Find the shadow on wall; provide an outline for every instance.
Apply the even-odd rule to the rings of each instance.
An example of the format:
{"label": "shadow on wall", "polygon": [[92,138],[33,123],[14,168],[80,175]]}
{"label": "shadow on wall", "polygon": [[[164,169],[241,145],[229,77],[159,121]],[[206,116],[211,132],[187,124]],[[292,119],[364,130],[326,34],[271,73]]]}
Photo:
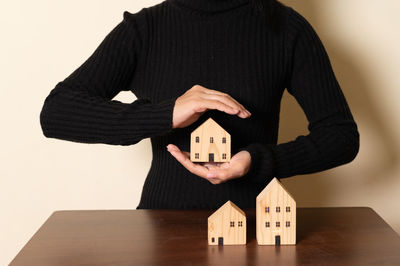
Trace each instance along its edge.
{"label": "shadow on wall", "polygon": [[[376,103],[370,95],[372,91],[378,89],[370,86],[366,78],[371,73],[363,73],[360,66],[364,60],[351,53],[337,41],[341,37],[327,34],[329,30],[328,23],[321,15],[325,2],[318,0],[306,1],[281,1],[296,10],[308,20],[317,32],[328,52],[334,71],[356,121],[360,132],[360,151],[357,158],[351,163],[357,163],[357,167],[354,167],[349,171],[325,171],[318,173],[298,176],[293,178],[281,179],[286,186],[293,194],[299,206],[327,206],[350,191],[343,189],[346,183],[342,181],[340,187],[331,185],[337,180],[335,179],[352,181],[357,174],[357,186],[365,188],[368,192],[381,185],[390,186],[390,173],[397,164],[399,157],[396,139],[391,135],[390,130],[383,122],[384,116],[378,111]],[[307,129],[308,123],[303,111],[292,96],[285,91],[282,101],[278,142],[281,143],[293,140],[299,135],[305,135],[309,133]],[[368,148],[366,156],[374,163],[361,164],[356,162],[367,142],[379,143],[378,153]],[[367,129],[372,132],[363,132],[359,124],[367,125]],[[381,182],[384,176],[386,182]],[[379,159],[372,161],[374,157]]]}

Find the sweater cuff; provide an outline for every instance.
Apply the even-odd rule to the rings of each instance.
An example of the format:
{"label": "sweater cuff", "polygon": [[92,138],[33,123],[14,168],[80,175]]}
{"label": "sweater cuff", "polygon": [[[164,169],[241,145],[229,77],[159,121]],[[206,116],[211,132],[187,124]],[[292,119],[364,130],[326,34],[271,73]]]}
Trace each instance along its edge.
{"label": "sweater cuff", "polygon": [[176,97],[172,98],[171,98],[149,105],[149,109],[146,113],[146,117],[153,123],[148,123],[150,129],[154,128],[154,126],[157,126],[161,129],[157,131],[160,132],[168,133],[172,131],[173,121],[173,112],[176,99]]}
{"label": "sweater cuff", "polygon": [[[140,109],[141,119],[138,123],[136,114],[133,115],[132,125],[133,129],[133,134],[140,132],[144,135],[140,136],[136,136],[140,139],[149,138],[153,137],[167,134],[173,131],[173,113],[176,97],[174,97],[156,103],[152,103],[147,99],[143,98],[136,100],[142,103]],[[137,112],[136,108],[134,112],[135,113]]]}
{"label": "sweater cuff", "polygon": [[238,152],[245,150],[249,152],[251,156],[251,162],[249,170],[242,178],[244,178],[252,182],[259,183],[268,183],[274,176],[274,167],[275,163],[273,155],[272,146],[274,146],[270,144],[266,145],[261,143],[256,142],[248,145],[244,147],[239,149]]}

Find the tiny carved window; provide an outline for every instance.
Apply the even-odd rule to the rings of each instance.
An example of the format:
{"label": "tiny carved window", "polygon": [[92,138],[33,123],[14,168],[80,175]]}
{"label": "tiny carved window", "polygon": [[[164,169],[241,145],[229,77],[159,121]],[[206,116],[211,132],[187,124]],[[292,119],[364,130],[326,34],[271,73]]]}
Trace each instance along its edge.
{"label": "tiny carved window", "polygon": [[223,137],[222,139],[222,143],[226,143],[226,137]]}
{"label": "tiny carved window", "polygon": [[195,153],[195,159],[199,159],[199,153]]}
{"label": "tiny carved window", "polygon": [[230,223],[230,227],[234,227],[234,221],[231,221]]}
{"label": "tiny carved window", "polygon": [[213,236],[211,240],[214,244],[215,241],[215,238]]}
{"label": "tiny carved window", "polygon": [[268,213],[269,213],[269,207],[265,207],[265,212]]}
{"label": "tiny carved window", "polygon": [[210,143],[213,143],[213,137],[210,137]]}
{"label": "tiny carved window", "polygon": [[265,227],[270,227],[270,222],[265,222]]}
{"label": "tiny carved window", "polygon": [[238,226],[241,227],[242,227],[242,221],[238,221]]}
{"label": "tiny carved window", "polygon": [[286,227],[290,227],[290,221],[286,221]]}
{"label": "tiny carved window", "polygon": [[223,153],[222,155],[222,159],[226,159],[226,153]]}
{"label": "tiny carved window", "polygon": [[280,222],[276,222],[276,227],[280,227]]}
{"label": "tiny carved window", "polygon": [[276,207],[276,212],[280,212],[280,207]]}
{"label": "tiny carved window", "polygon": [[196,141],[195,139],[196,143],[199,143],[199,136],[196,136]]}
{"label": "tiny carved window", "polygon": [[290,212],[290,206],[287,206],[286,208],[286,212]]}

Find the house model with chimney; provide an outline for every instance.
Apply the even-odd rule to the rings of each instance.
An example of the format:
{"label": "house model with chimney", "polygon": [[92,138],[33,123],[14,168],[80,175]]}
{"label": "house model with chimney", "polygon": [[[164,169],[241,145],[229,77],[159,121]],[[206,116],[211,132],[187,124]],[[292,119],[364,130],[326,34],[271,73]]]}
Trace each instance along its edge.
{"label": "house model with chimney", "polygon": [[257,243],[260,245],[296,245],[296,203],[292,195],[288,192],[277,178],[273,178],[269,184],[260,192],[256,199],[256,233]]}
{"label": "house model with chimney", "polygon": [[217,210],[213,214],[208,217],[208,245],[246,245],[246,215],[239,207],[229,200]]}
{"label": "house model with chimney", "polygon": [[229,162],[231,157],[231,137],[229,133],[211,118],[209,118],[199,126],[191,133],[190,148],[190,160],[193,162]]}

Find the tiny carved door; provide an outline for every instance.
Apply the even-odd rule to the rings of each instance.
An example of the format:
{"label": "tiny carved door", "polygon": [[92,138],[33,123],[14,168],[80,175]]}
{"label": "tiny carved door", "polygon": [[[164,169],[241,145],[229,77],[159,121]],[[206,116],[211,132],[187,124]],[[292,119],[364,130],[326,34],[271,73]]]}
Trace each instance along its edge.
{"label": "tiny carved door", "polygon": [[213,153],[209,153],[209,162],[214,162],[214,154]]}
{"label": "tiny carved door", "polygon": [[218,240],[218,245],[223,245],[223,237],[219,237]]}
{"label": "tiny carved door", "polygon": [[275,238],[275,245],[280,245],[280,235],[276,235]]}

